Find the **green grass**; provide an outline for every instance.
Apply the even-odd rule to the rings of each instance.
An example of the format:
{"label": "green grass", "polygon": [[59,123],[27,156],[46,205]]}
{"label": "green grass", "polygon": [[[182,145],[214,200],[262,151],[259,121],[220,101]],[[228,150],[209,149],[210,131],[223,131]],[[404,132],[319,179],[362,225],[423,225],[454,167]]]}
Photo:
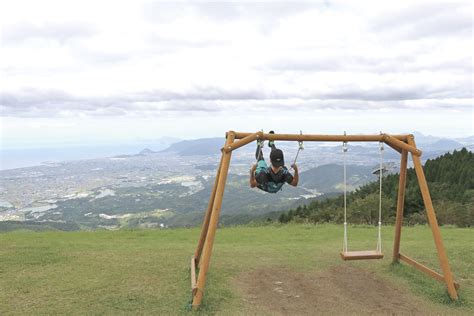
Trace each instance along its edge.
{"label": "green grass", "polygon": [[[189,262],[199,236],[199,229],[74,232],[40,232],[18,231],[0,234],[0,314],[114,314],[119,313],[180,314],[187,313],[186,305],[190,297]],[[474,266],[474,229],[442,228],[442,234],[453,272],[461,285],[459,302],[450,302],[444,285],[405,265],[391,265],[391,249],[393,238],[393,227],[383,227],[383,246],[386,256],[383,260],[358,262],[342,262],[339,256],[342,240],[342,227],[334,225],[286,225],[282,226],[246,227],[221,228],[217,233],[201,314],[217,313],[232,314],[243,310],[244,303],[231,281],[242,272],[263,267],[286,267],[296,271],[321,272],[335,265],[350,264],[374,271],[381,277],[439,308],[441,313],[474,313],[474,286],[473,282]],[[402,228],[402,252],[439,271],[439,266],[431,233],[427,226]],[[376,229],[372,227],[350,227],[349,232],[349,246],[354,249],[374,248],[376,240]]]}

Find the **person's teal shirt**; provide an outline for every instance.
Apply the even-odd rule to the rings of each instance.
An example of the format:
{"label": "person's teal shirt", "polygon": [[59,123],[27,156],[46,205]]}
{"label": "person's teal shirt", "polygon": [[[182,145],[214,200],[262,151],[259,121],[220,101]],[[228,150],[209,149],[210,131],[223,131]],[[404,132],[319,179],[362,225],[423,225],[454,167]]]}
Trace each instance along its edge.
{"label": "person's teal shirt", "polygon": [[279,173],[274,173],[270,166],[268,166],[264,160],[258,160],[255,175],[255,179],[258,185],[256,186],[260,189],[266,192],[273,193],[280,191],[285,183],[290,183],[293,181],[293,177],[286,167],[282,167],[278,172]]}

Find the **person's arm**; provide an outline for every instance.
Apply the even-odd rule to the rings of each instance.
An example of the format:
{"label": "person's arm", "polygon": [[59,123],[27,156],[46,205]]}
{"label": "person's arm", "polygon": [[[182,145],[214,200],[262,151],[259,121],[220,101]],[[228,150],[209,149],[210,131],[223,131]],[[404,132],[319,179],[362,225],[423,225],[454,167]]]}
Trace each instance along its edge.
{"label": "person's arm", "polygon": [[255,171],[257,166],[255,163],[250,170],[250,179],[249,184],[250,182],[250,187],[253,188],[257,187],[258,184],[255,178]]}
{"label": "person's arm", "polygon": [[292,164],[291,166],[294,170],[294,173],[292,182],[289,184],[296,187],[298,184],[299,179],[299,175],[298,168],[296,164]]}

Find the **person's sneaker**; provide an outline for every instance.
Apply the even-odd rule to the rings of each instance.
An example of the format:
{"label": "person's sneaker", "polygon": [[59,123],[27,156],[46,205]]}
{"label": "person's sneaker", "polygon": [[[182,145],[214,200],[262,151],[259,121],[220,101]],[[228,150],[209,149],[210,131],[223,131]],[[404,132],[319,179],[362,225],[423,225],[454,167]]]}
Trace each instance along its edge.
{"label": "person's sneaker", "polygon": [[[268,146],[271,148],[274,147],[274,140],[269,140],[268,142]],[[269,134],[274,134],[274,131],[269,131]]]}

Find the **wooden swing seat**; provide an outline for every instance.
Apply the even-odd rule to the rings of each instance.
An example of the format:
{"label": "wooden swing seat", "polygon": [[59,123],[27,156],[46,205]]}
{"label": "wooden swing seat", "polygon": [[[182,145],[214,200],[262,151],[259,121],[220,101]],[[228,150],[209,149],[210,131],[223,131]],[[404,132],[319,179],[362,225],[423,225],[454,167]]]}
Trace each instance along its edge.
{"label": "wooden swing seat", "polygon": [[341,252],[340,254],[342,259],[345,260],[355,260],[376,259],[382,259],[384,256],[384,254],[375,250],[370,250],[366,251],[353,251]]}

